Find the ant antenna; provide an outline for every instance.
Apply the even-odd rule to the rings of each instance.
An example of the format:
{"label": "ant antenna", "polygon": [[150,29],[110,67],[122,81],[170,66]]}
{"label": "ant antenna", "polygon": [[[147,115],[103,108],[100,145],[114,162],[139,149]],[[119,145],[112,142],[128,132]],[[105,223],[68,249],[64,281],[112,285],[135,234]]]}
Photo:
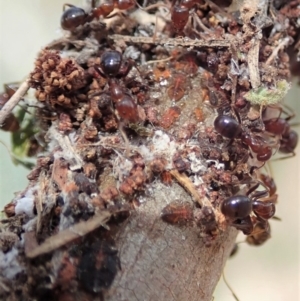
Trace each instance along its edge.
{"label": "ant antenna", "polygon": [[223,269],[222,276],[225,284],[232,294],[234,298],[236,301],[240,301],[236,294],[235,293],[232,288],[229,284],[226,279],[224,270]]}
{"label": "ant antenna", "polygon": [[162,3],[157,3],[147,6],[149,7],[144,7],[139,4],[137,0],[135,0],[136,4],[138,7],[139,8],[144,11],[146,11],[156,8],[160,7],[164,7],[169,10],[171,9],[166,5],[165,5]]}

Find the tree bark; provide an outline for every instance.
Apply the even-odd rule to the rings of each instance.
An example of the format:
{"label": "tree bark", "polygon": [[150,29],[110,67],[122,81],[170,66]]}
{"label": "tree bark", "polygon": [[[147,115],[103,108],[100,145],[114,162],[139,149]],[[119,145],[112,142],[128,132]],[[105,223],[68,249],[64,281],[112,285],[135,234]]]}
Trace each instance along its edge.
{"label": "tree bark", "polygon": [[182,227],[166,224],[160,218],[160,213],[167,204],[172,202],[176,199],[191,200],[190,196],[177,184],[173,184],[170,188],[158,182],[153,188],[153,193],[131,216],[116,236],[116,245],[120,253],[121,270],[116,277],[107,300],[111,301],[116,300],[162,300],[166,301],[181,300],[193,300],[211,301],[214,290],[219,280],[226,261],[234,245],[237,233],[234,228],[230,227],[216,238],[209,247],[203,242],[199,228],[195,226],[186,226]]}
{"label": "tree bark", "polygon": [[[243,194],[260,181],[258,169],[266,162],[258,155],[287,142],[278,134],[264,135],[264,108],[269,105],[281,107],[280,102],[289,88],[289,61],[285,50],[291,38],[287,30],[276,33],[276,22],[290,13],[282,3],[265,1],[232,1],[231,5],[208,0],[197,3],[187,15],[186,25],[182,27],[184,17],[174,14],[177,2],[169,9],[173,19],[161,15],[160,7],[152,7],[158,14],[158,22],[153,14],[142,10],[125,18],[119,13],[101,23],[95,20],[81,24],[60,39],[51,43],[41,51],[29,79],[6,107],[13,108],[28,84],[35,89],[38,105],[39,129],[49,144],[28,177],[31,183],[4,208],[7,219],[2,220],[3,227],[0,234],[0,297],[9,301],[45,300],[72,301],[191,300],[212,301],[214,290],[233,247],[239,229],[252,236],[254,227],[263,221],[256,212],[252,212],[252,200],[249,194],[250,213],[233,218],[220,209],[224,201],[234,194]],[[215,117],[222,115],[234,119],[238,134],[232,135],[232,129],[224,131],[214,124]],[[264,239],[269,238],[267,218],[263,218]],[[113,54],[119,60],[105,61],[104,56]],[[262,30],[274,25],[274,31],[268,34]],[[244,229],[246,218],[251,229]],[[157,28],[161,30],[159,38],[155,36]],[[4,110],[0,115],[3,120],[6,116]],[[269,189],[265,194],[272,199]],[[250,135],[248,140],[241,133]],[[170,5],[168,0],[163,6]]]}

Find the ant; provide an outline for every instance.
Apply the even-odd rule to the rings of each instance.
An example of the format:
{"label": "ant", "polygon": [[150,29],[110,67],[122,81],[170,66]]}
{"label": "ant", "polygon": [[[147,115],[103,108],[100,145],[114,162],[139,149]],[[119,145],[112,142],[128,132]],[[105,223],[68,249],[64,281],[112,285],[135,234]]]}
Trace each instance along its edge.
{"label": "ant", "polygon": [[[262,224],[266,224],[268,219],[274,216],[275,212],[275,206],[274,202],[270,201],[265,201],[259,200],[268,195],[268,191],[261,191],[255,192],[252,196],[248,196],[255,191],[261,183],[257,183],[247,191],[246,195],[235,195],[225,199],[221,205],[221,211],[224,215],[231,223],[231,225],[242,231],[246,235],[250,235],[253,231],[253,224],[256,224],[256,220],[262,223]],[[252,210],[257,217],[250,217]]]}
{"label": "ant", "polygon": [[[73,31],[78,27],[92,21],[95,18],[99,19],[100,16],[106,17],[116,8],[122,10],[126,10],[134,7],[136,3],[134,0],[113,0],[107,1],[100,5],[101,6],[96,7],[95,0],[92,0],[92,10],[88,13],[83,10],[83,9],[78,7],[71,4],[64,4],[63,9],[64,11],[61,18],[61,27],[66,30]],[[70,8],[65,9],[67,5]]]}
{"label": "ant", "polygon": [[276,184],[273,178],[272,177],[261,173],[259,176],[259,179],[268,190],[269,194],[269,200],[271,200],[275,203],[276,203],[278,195],[276,194],[277,188]]}
{"label": "ant", "polygon": [[294,114],[289,114],[284,111],[282,108],[277,108],[282,112],[284,112],[288,115],[286,118],[280,118],[280,114],[278,118],[273,118],[266,120],[263,121],[265,126],[265,130],[270,133],[276,135],[281,136],[279,143],[279,151],[285,154],[290,154],[295,155],[294,151],[298,143],[298,136],[297,132],[291,129],[288,121],[292,119],[294,116]]}
{"label": "ant", "polygon": [[265,243],[271,236],[271,230],[270,225],[268,221],[257,221],[254,226],[253,230],[250,235],[247,236],[246,241],[248,244],[252,245],[259,246]]}
{"label": "ant", "polygon": [[[108,81],[110,96],[115,108],[120,120],[121,119],[126,122],[135,123],[139,121],[139,117],[138,108],[136,103],[128,91],[120,86],[115,78],[122,77],[126,77],[134,65],[133,61],[129,59],[123,62],[122,54],[117,51],[107,51],[102,54],[100,64],[99,66],[95,66],[95,70],[102,76],[108,78]],[[96,96],[97,94],[92,95]]]}
{"label": "ant", "polygon": [[[109,93],[115,112],[115,114],[119,122],[119,130],[125,142],[126,146],[126,153],[128,156],[129,146],[129,141],[124,130],[124,123],[136,123],[140,120],[138,107],[132,96],[130,94],[128,90],[120,86],[121,85],[117,82],[117,78],[126,77],[132,68],[134,63],[131,59],[123,60],[122,55],[119,51],[110,51],[105,51],[101,56],[99,65],[94,66],[95,71],[102,76],[108,79]],[[99,95],[106,92],[99,92],[90,96],[90,98]]]}
{"label": "ant", "polygon": [[294,151],[297,146],[298,142],[298,135],[296,131],[290,129],[289,131],[283,134],[280,140],[280,145],[279,150],[281,153],[288,154],[292,154],[292,156],[295,156],[295,152]]}
{"label": "ant", "polygon": [[[190,14],[190,10],[194,8],[198,5],[200,4],[204,4],[204,2],[200,0],[179,0],[173,7],[171,11],[171,18],[172,24],[177,32],[182,32],[188,22]],[[196,14],[194,14],[195,19],[196,18],[198,25],[205,29],[206,30],[208,30],[200,20]]]}
{"label": "ant", "polygon": [[[177,32],[182,32],[188,21],[189,17],[189,13],[190,9],[188,5],[185,5],[181,3],[186,1],[179,1],[179,3],[175,4],[172,9],[171,12],[171,18],[172,24]],[[193,6],[195,1],[188,1],[193,3]]]}
{"label": "ant", "polygon": [[239,122],[234,118],[230,116],[224,115],[218,115],[214,122],[214,126],[216,131],[224,137],[231,139],[231,140],[236,139],[240,139],[245,145],[249,146],[252,151],[256,154],[258,161],[264,162],[270,159],[273,153],[272,149],[264,139],[258,135],[253,134],[243,130]]}

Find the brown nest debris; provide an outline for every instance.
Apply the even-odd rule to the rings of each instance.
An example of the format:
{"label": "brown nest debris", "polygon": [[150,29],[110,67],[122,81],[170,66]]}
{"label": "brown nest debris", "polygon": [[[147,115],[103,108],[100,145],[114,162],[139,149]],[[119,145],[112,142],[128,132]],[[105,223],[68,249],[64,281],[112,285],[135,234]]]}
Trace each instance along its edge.
{"label": "brown nest debris", "polygon": [[[273,217],[277,200],[276,187],[272,178],[261,172],[263,166],[278,151],[293,156],[298,137],[288,124],[292,116],[281,103],[290,87],[290,63],[287,49],[297,45],[299,1],[188,1],[173,1],[147,1],[147,6],[131,1],[114,1],[92,7],[87,12],[80,8],[66,5],[61,24],[65,30],[64,37],[49,44],[39,54],[29,78],[29,86],[35,89],[37,122],[47,145],[28,176],[29,185],[5,207],[0,236],[1,246],[0,296],[6,300],[139,300],[179,300],[176,290],[176,277],[170,282],[170,297],[157,297],[154,290],[148,295],[129,273],[136,269],[143,254],[126,248],[126,238],[138,244],[141,233],[145,231],[150,235],[142,238],[141,244],[155,243],[152,230],[157,228],[157,233],[183,231],[204,246],[222,254],[218,260],[224,263],[230,252],[220,247],[228,237],[233,241],[237,231],[227,232],[230,226],[242,231],[250,244],[259,245],[270,237],[269,219]],[[210,300],[214,285],[209,285],[201,278],[198,286],[190,286],[205,300]],[[118,287],[126,287],[125,299],[121,299]],[[174,274],[179,275],[179,265],[174,265]],[[161,249],[161,256],[167,261],[167,254]],[[191,292],[189,299],[198,300]],[[130,261],[134,256],[136,265]],[[214,259],[208,268],[213,268]],[[151,220],[146,211],[151,212]]]}

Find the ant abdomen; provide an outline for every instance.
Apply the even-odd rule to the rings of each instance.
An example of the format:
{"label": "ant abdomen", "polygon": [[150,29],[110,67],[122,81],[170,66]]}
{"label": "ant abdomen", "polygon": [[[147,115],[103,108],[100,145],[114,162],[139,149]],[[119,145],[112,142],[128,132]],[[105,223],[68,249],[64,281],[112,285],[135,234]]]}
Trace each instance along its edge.
{"label": "ant abdomen", "polygon": [[61,27],[65,30],[73,31],[74,30],[79,26],[84,24],[85,23],[87,19],[87,15],[85,11],[81,8],[74,6],[70,6],[70,8],[69,8],[63,12],[63,14],[61,18]]}
{"label": "ant abdomen", "polygon": [[273,119],[265,120],[264,123],[266,132],[267,131],[275,135],[282,135],[288,131],[290,127],[288,123],[285,119],[281,118],[271,118]]}
{"label": "ant abdomen", "polygon": [[275,212],[275,205],[273,202],[267,201],[262,201],[256,200],[252,202],[253,212],[259,217],[266,220],[269,219],[274,216]]}
{"label": "ant abdomen", "polygon": [[172,22],[174,27],[177,32],[179,32],[183,30],[188,21],[189,15],[189,8],[188,8],[185,6],[179,5],[175,5],[172,10],[171,17]]}
{"label": "ant abdomen", "polygon": [[124,94],[122,98],[117,102],[115,104],[115,108],[118,114],[121,119],[130,123],[135,123],[139,121],[139,117],[137,105],[136,104],[132,98],[132,97],[126,94]]}

